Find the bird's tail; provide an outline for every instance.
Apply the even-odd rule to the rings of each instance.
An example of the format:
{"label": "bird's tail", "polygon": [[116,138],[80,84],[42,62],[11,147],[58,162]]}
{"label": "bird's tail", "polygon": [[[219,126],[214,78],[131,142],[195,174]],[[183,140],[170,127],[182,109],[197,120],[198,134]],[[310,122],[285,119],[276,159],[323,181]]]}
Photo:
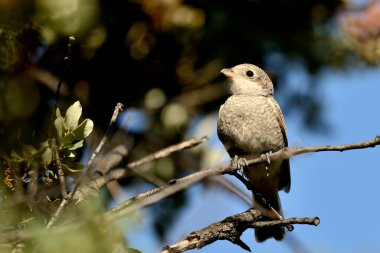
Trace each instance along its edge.
{"label": "bird's tail", "polygon": [[[276,240],[282,240],[284,236],[285,232],[284,227],[280,226],[270,226],[272,227],[255,228],[255,237],[257,242],[262,242],[269,238],[273,238]],[[262,203],[262,199],[257,199],[255,194],[253,198],[254,202],[253,204],[254,208],[256,208],[261,211],[263,218],[261,219],[262,221],[269,220],[273,220],[278,219],[272,210],[267,209]],[[267,202],[283,217],[281,205],[278,193],[277,191],[274,191],[269,194],[267,193],[264,197]]]}

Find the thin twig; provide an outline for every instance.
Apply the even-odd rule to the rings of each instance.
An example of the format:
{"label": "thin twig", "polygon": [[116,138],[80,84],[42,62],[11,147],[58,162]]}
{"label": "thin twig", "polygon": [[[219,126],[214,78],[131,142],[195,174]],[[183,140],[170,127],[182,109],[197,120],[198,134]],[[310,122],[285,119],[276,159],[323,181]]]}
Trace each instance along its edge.
{"label": "thin twig", "polygon": [[252,206],[253,201],[252,196],[247,194],[247,191],[245,191],[240,187],[224,177],[215,177],[213,178],[209,178],[211,179],[210,182],[215,184],[219,185],[228,191],[234,194],[240,198],[242,200],[249,206]]}
{"label": "thin twig", "polygon": [[57,107],[59,103],[59,98],[61,86],[63,82],[65,76],[70,65],[71,57],[71,49],[75,41],[75,37],[74,36],[70,36],[69,38],[68,49],[67,55],[64,58],[64,66],[63,71],[60,78],[56,91],[55,96],[55,101]]}
{"label": "thin twig", "polygon": [[73,198],[73,197],[79,186],[83,180],[86,176],[96,156],[100,151],[106,141],[109,137],[120,113],[123,109],[123,104],[119,103],[117,103],[109,124],[105,135],[94,152],[85,166],[74,187],[72,191],[68,194],[66,198],[62,199],[62,201],[60,205],[49,221],[46,227],[46,229],[50,229],[55,223],[63,211],[64,209]]}
{"label": "thin twig", "polygon": [[57,166],[58,170],[58,176],[61,188],[62,199],[67,197],[67,189],[65,176],[64,172],[62,168],[61,161],[58,150],[56,144],[56,139],[54,138],[52,138],[52,147],[55,159],[55,162]]}
{"label": "thin twig", "polygon": [[195,138],[173,145],[156,152],[136,161],[129,163],[126,167],[127,170],[129,170],[143,178],[149,182],[154,184],[157,186],[161,186],[165,184],[166,183],[158,178],[154,178],[154,176],[138,171],[136,168],[141,166],[142,165],[168,156],[175,152],[176,152],[190,148],[191,148],[207,140],[207,137],[203,136],[205,137],[199,138]]}
{"label": "thin twig", "polygon": [[93,162],[94,162],[95,158],[103,147],[105,143],[111,135],[113,129],[119,115],[123,110],[124,109],[124,105],[121,103],[117,103],[109,124],[105,133],[105,134],[95,150],[92,154],[83,171],[86,173],[87,173]]}
{"label": "thin twig", "polygon": [[[302,147],[294,148],[286,147],[270,155],[270,161],[287,159],[293,156],[301,154],[318,152],[327,151],[338,151],[343,152],[341,151],[360,149],[372,147],[372,148],[380,144],[380,136],[376,136],[376,137],[368,141],[355,143],[351,144],[337,145],[336,146],[330,145],[310,147]],[[249,165],[260,162],[263,162],[267,160],[264,156],[263,158],[248,160],[246,165]]]}
{"label": "thin twig", "polygon": [[55,92],[54,101],[55,101],[54,105],[52,109],[53,110],[51,116],[51,124],[49,125],[48,134],[49,136],[53,136],[52,131],[54,124],[55,117],[57,108],[59,107],[59,99],[61,87],[62,84],[66,74],[69,68],[71,59],[71,48],[74,42],[75,42],[75,38],[74,36],[70,36],[69,38],[67,55],[64,57],[63,62],[64,60],[64,65],[63,70],[58,83],[57,88]]}
{"label": "thin twig", "polygon": [[170,246],[166,246],[160,253],[178,253],[193,249],[199,249],[218,240],[227,240],[239,246],[248,251],[251,251],[247,244],[244,243],[240,238],[244,231],[249,228],[253,228],[275,226],[284,226],[294,224],[305,224],[318,226],[320,222],[319,218],[294,218],[272,221],[257,221],[261,216],[260,212],[255,209],[250,209],[245,212],[230,216],[219,222],[214,223],[202,229],[190,233],[185,239]]}
{"label": "thin twig", "polygon": [[194,138],[168,147],[149,155],[145,157],[134,162],[129,163],[126,167],[127,167],[127,170],[133,168],[135,168],[142,165],[143,164],[154,161],[158,159],[166,157],[175,152],[176,152],[190,148],[200,144],[208,139],[205,135],[204,137],[198,138]]}
{"label": "thin twig", "polygon": [[115,220],[149,204],[157,202],[157,201],[173,194],[188,187],[193,184],[202,180],[210,176],[219,175],[223,174],[223,171],[228,170],[231,166],[228,164],[224,164],[224,166],[221,166],[215,169],[216,168],[207,169],[200,172],[197,172],[179,179],[172,180],[166,185],[162,187],[158,187],[144,193],[138,195],[133,198],[126,201],[111,209],[105,214],[105,218],[109,220]]}
{"label": "thin twig", "polygon": [[134,173],[146,181],[156,186],[162,186],[166,184],[166,182],[159,178],[154,175],[153,174],[146,171],[140,171],[135,168],[133,170],[132,168],[133,172]]}
{"label": "thin twig", "polygon": [[134,173],[139,173],[137,168],[145,164],[168,156],[175,152],[191,148],[200,144],[209,139],[205,136],[203,137],[190,139],[174,145],[168,147],[146,156],[141,159],[127,164],[125,168],[116,168],[101,176],[93,180],[88,184],[79,189],[75,199],[79,199],[83,197],[90,192],[96,191],[111,181],[125,177]]}

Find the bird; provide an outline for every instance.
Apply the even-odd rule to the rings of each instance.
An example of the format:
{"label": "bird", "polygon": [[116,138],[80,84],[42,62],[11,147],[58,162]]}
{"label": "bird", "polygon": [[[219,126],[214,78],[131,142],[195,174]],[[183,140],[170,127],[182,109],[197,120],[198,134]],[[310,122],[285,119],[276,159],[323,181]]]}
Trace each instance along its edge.
{"label": "bird", "polygon": [[[283,216],[283,213],[279,196],[279,191],[283,190],[287,193],[290,191],[291,183],[289,159],[270,161],[269,156],[271,152],[275,152],[283,148],[288,146],[285,121],[280,107],[274,98],[274,88],[271,80],[264,70],[253,64],[243,63],[230,68],[225,68],[220,71],[229,81],[230,95],[220,107],[218,115],[217,126],[217,135],[231,158],[239,157],[239,161],[261,157],[264,155],[268,158],[267,162],[260,163],[247,166],[242,166],[242,172],[252,186],[254,190],[261,195],[253,194],[253,207],[259,210],[262,215],[262,220],[277,220]],[[255,228],[255,238],[257,242],[262,242],[270,238],[280,241],[284,238],[285,230],[283,226],[270,226],[272,227]],[[270,206],[276,210],[278,214],[271,210]]]}

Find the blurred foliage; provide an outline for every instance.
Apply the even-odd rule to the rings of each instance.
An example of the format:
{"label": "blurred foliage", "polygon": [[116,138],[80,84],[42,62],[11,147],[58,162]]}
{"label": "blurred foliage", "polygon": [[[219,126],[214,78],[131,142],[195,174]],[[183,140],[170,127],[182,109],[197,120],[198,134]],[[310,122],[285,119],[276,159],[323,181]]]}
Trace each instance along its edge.
{"label": "blurred foliage", "polygon": [[[306,128],[325,133],[327,125],[323,117],[324,106],[319,103],[318,87],[313,80],[313,75],[326,66],[339,67],[364,62],[373,65],[379,63],[379,5],[376,1],[365,6],[354,6],[351,1],[327,0],[240,0],[236,1],[126,0],[63,0],[59,1],[37,0],[0,0],[0,133],[2,149],[11,150],[20,144],[35,145],[46,136],[52,124],[51,119],[54,94],[59,78],[64,77],[61,92],[61,107],[66,108],[75,101],[80,100],[85,109],[83,113],[94,121],[96,130],[92,137],[92,148],[99,140],[108,123],[113,108],[117,102],[124,103],[128,112],[136,109],[139,121],[135,127],[119,126],[133,141],[133,145],[124,162],[132,161],[183,139],[194,118],[216,112],[228,95],[226,83],[219,74],[222,68],[245,62],[253,63],[264,68],[272,78],[276,87],[276,94],[283,102],[285,114],[296,113],[301,116]],[[181,153],[149,166],[146,171],[163,181],[189,173],[189,168],[199,168],[200,160],[197,154]],[[186,195],[182,193],[154,206],[157,230],[163,239],[176,212],[186,203]],[[76,43],[71,49],[71,63],[66,73],[63,59],[67,54],[68,38],[75,35]],[[144,182],[138,178],[128,178],[119,182],[124,186],[135,186]],[[294,69],[297,76],[306,75],[300,84],[289,78],[289,71]],[[2,166],[1,176],[5,186],[10,173],[6,166]],[[168,217],[164,225],[162,217]]]}

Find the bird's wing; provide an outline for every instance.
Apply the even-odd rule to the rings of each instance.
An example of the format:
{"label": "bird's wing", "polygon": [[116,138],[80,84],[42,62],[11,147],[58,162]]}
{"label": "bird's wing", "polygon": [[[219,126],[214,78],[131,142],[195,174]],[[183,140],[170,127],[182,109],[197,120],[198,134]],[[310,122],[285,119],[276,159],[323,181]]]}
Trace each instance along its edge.
{"label": "bird's wing", "polygon": [[269,103],[273,109],[274,110],[277,121],[279,124],[283,137],[285,145],[286,148],[288,145],[287,137],[286,132],[286,127],[284,118],[281,110],[280,107],[273,97],[269,97],[268,99]]}
{"label": "bird's wing", "polygon": [[[280,107],[273,97],[269,97],[268,99],[269,103],[272,107],[275,113],[276,118],[281,130],[285,146],[286,147],[288,146],[288,142],[286,132],[286,127],[284,118],[281,110]],[[284,189],[285,192],[289,192],[291,186],[290,167],[289,160],[287,159],[282,162],[281,167],[281,172],[279,186],[279,190]]]}

